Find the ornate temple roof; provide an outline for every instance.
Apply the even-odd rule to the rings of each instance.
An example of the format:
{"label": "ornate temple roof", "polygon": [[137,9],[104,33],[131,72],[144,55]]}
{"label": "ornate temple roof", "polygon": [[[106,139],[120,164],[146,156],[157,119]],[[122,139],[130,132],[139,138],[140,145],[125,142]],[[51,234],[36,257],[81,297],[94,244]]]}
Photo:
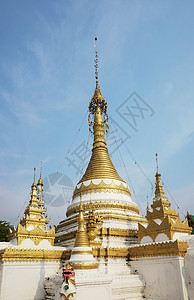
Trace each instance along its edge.
{"label": "ornate temple roof", "polygon": [[[34,179],[33,183],[31,187],[31,196],[30,201],[28,205],[25,210],[23,218],[20,221],[16,230],[12,232],[11,237],[10,235],[10,240],[16,238],[17,240],[17,244],[19,245],[27,239],[29,239],[34,242],[35,245],[38,245],[41,241],[45,240],[49,241],[52,246],[54,245],[55,233],[55,228],[48,230],[46,229],[46,225],[49,221],[46,215],[46,210],[44,206],[45,204],[42,195],[42,191],[43,183],[41,175],[42,171],[42,164],[41,167],[41,171],[37,186],[35,180],[35,168],[34,171]],[[38,191],[38,196],[37,194]]]}
{"label": "ornate temple roof", "polygon": [[[107,103],[103,97],[99,87],[98,78],[98,62],[97,49],[96,51],[95,70],[96,78],[96,85],[95,89],[94,94],[89,104],[89,128],[93,135],[94,136],[92,154],[88,166],[83,176],[79,182],[74,192],[74,198],[80,196],[81,194],[94,192],[99,191],[108,191],[113,190],[130,195],[130,192],[128,187],[124,180],[119,176],[113,164],[109,155],[107,146],[105,140],[105,132],[108,133],[108,126]],[[106,179],[111,180],[107,185]],[[103,178],[105,180],[102,182]],[[86,184],[83,183],[87,182]],[[82,183],[84,184],[81,186]]]}
{"label": "ornate temple roof", "polygon": [[[171,210],[170,206],[171,206],[164,192],[160,177],[162,177],[158,170],[158,162],[157,164],[157,171],[155,177],[156,177],[155,192],[155,196],[153,199],[153,204],[151,205],[152,211],[147,206],[147,213],[146,217],[148,221],[148,225],[146,227],[139,223],[138,236],[139,243],[151,241],[171,240],[175,239],[177,237],[177,233],[181,235],[182,234],[191,234],[191,229],[188,224],[187,218],[183,224],[179,217],[179,213],[176,213],[175,209]],[[157,154],[156,156],[156,163],[157,161]]]}

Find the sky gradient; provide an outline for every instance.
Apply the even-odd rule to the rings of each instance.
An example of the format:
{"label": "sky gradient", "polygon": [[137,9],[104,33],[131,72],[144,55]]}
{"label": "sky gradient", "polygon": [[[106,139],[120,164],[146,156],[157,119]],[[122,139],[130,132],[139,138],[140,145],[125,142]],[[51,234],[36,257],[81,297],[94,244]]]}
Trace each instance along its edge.
{"label": "sky gradient", "polygon": [[[91,150],[93,137],[89,134],[87,116],[88,104],[93,94],[95,86],[94,69],[94,37],[98,35],[99,75],[99,82],[102,94],[108,103],[108,113],[110,117],[110,137],[116,125],[124,141],[118,151],[114,151],[114,139],[107,137],[111,158],[120,175],[129,185],[133,200],[138,203],[141,213],[145,214],[147,198],[151,202],[156,169],[155,153],[158,152],[159,166],[166,196],[179,213],[182,221],[187,210],[194,214],[193,196],[194,186],[194,164],[193,159],[194,137],[194,34],[193,1],[116,1],[50,1],[46,0],[36,1],[0,1],[0,7],[0,129],[0,198],[1,204],[0,219],[9,221],[16,226],[30,198],[30,189],[33,179],[33,167],[37,168],[37,177],[40,169],[40,162],[43,161],[43,178],[58,171],[69,177],[67,185],[71,186],[70,180],[75,187],[85,169],[90,154],[89,150],[85,151],[84,145]],[[54,225],[65,218],[65,206],[53,207],[48,204],[48,213]],[[129,108],[136,112],[136,117],[129,116]],[[133,107],[138,104],[143,108],[143,112]],[[74,159],[76,167],[69,163]],[[79,158],[79,154],[84,160],[84,164]]]}

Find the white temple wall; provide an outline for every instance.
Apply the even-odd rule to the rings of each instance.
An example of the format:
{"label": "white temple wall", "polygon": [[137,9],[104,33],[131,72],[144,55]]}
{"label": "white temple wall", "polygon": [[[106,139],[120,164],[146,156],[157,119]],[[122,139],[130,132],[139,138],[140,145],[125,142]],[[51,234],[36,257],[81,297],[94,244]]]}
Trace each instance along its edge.
{"label": "white temple wall", "polygon": [[7,262],[2,262],[0,265],[0,271],[1,275],[0,282],[0,300],[41,300],[45,299],[44,294],[44,285],[45,277],[55,275],[58,270],[60,265],[59,261],[11,261]]}
{"label": "white temple wall", "polygon": [[93,270],[86,270],[82,271],[76,271],[76,289],[77,291],[75,296],[75,300],[100,300],[98,299],[106,300],[110,300],[112,299],[111,286],[112,280],[109,276],[105,275]]}
{"label": "white temple wall", "polygon": [[112,258],[107,258],[109,259],[104,258],[100,258],[99,260],[98,258],[99,266],[99,271],[103,274],[115,275],[128,274],[128,275],[131,274],[131,268],[128,264],[125,258],[116,258],[118,259]]}
{"label": "white temple wall", "polygon": [[189,298],[189,300],[194,300],[194,235],[193,235],[189,238],[188,242],[189,244],[189,248],[186,254],[185,255],[185,265],[186,279],[188,292]]}
{"label": "white temple wall", "polygon": [[[145,281],[145,297],[148,299],[167,300],[165,299],[172,300],[189,300],[188,296],[186,284],[186,279],[184,265],[184,258],[180,257],[156,257],[154,258],[144,258],[133,261],[130,262],[132,268],[138,272],[138,274],[142,275]],[[191,299],[193,300],[194,298],[189,298]]]}

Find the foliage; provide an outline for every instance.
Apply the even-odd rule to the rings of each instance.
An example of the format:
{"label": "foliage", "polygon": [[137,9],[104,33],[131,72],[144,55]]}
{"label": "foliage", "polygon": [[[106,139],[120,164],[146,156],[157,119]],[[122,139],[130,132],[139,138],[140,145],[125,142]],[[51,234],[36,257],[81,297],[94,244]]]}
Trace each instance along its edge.
{"label": "foliage", "polygon": [[12,226],[11,226],[9,222],[5,221],[0,221],[0,242],[8,241],[9,228],[11,229],[14,227]]}

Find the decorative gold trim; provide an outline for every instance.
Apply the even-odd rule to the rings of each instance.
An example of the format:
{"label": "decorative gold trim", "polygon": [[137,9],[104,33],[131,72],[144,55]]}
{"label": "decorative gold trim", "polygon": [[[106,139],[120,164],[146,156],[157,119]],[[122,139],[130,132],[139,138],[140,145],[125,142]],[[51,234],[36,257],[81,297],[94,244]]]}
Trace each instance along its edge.
{"label": "decorative gold trim", "polygon": [[52,261],[50,260],[56,261],[54,260],[69,259],[70,257],[71,251],[69,250],[52,250],[46,249],[48,250],[42,249],[33,249],[15,248],[8,248],[0,250],[0,260],[3,261],[37,261],[41,260]]}
{"label": "decorative gold trim", "polygon": [[116,193],[120,193],[125,194],[129,196],[131,196],[128,186],[126,184],[126,187],[124,186],[122,181],[119,181],[122,183],[118,186],[113,179],[111,184],[107,184],[102,180],[99,184],[95,184],[91,181],[89,185],[87,186],[86,187],[82,181],[80,188],[78,190],[77,185],[74,192],[73,198],[74,200],[77,196],[86,194],[91,193],[101,192]]}
{"label": "decorative gold trim", "polygon": [[[107,202],[95,201],[97,202],[87,203],[83,203],[83,209],[84,211],[88,211],[91,209],[91,205],[94,210],[101,209],[120,209],[126,211],[133,211],[139,214],[139,208],[131,204],[127,204],[120,202],[111,201]],[[71,215],[79,212],[79,204],[68,209],[66,214],[68,218]]]}
{"label": "decorative gold trim", "polygon": [[45,239],[49,241],[53,247],[54,244],[55,234],[55,228],[54,228],[47,232],[42,229],[43,228],[37,227],[33,230],[30,231],[26,230],[19,222],[16,234],[17,240],[19,245],[26,239],[30,239],[35,243],[33,244],[38,245],[41,241]]}
{"label": "decorative gold trim", "polygon": [[96,247],[92,248],[93,253],[94,257],[99,258],[127,258],[127,257],[132,259],[144,257],[170,256],[184,256],[187,251],[188,247],[188,243],[184,241],[180,241],[176,240],[176,241],[165,242],[159,243],[155,243],[146,245],[142,245],[132,246],[128,248],[100,248]]}
{"label": "decorative gold trim", "polygon": [[[124,237],[133,238],[137,238],[137,230],[129,229],[110,228],[106,228],[102,227],[97,230],[97,236],[103,237],[104,236],[109,236]],[[75,239],[76,233],[76,231],[72,231],[74,232],[64,234],[60,236],[56,237],[55,242],[57,244],[61,242],[66,241],[73,239]],[[90,245],[94,246],[97,242],[98,247],[99,245],[103,243],[102,242],[90,241]],[[60,242],[57,241],[60,240]]]}
{"label": "decorative gold trim", "polygon": [[65,300],[70,300],[68,299],[72,296],[73,297],[75,293],[76,295],[76,292],[69,293],[67,296],[64,294],[60,292],[60,294],[59,292],[60,296],[65,298]]}
{"label": "decorative gold trim", "polygon": [[100,236],[109,236],[126,237],[133,237],[137,238],[137,230],[129,229],[110,228],[106,228],[102,227],[103,228],[99,229],[98,234]]}
{"label": "decorative gold trim", "polygon": [[109,215],[106,211],[106,213],[102,212],[101,214],[103,217],[103,219],[108,219],[125,220],[135,222],[139,222],[147,224],[147,222],[144,218],[140,216],[126,215],[127,216],[123,215],[122,215],[118,213],[114,213],[114,214],[110,212]]}
{"label": "decorative gold trim", "polygon": [[179,218],[177,218],[175,222],[167,215],[160,224],[158,224],[153,220],[151,220],[146,228],[142,225],[138,223],[138,240],[140,244],[142,239],[142,238],[146,236],[149,236],[153,241],[154,242],[159,234],[165,234],[168,236],[169,240],[172,240],[175,233],[177,232],[182,233],[186,233],[190,235],[192,230],[188,225],[188,223],[187,218],[183,224]]}
{"label": "decorative gold trim", "polygon": [[[151,206],[153,210],[152,213],[149,209],[148,207],[147,212],[147,216],[146,216],[148,220],[149,221],[153,219],[162,219],[168,215],[174,220],[176,220],[179,216],[178,212],[177,214],[174,208],[172,211],[170,208],[171,205],[168,200],[164,199],[158,199],[160,200],[155,200]],[[159,207],[159,211],[158,209]]]}
{"label": "decorative gold trim", "polygon": [[71,265],[72,265],[74,269],[97,269],[98,267],[98,263],[93,263],[89,264],[85,263],[77,264],[79,263],[72,263],[71,261]]}
{"label": "decorative gold trim", "polygon": [[74,251],[73,249],[71,255],[75,255],[73,254],[77,255],[75,254],[84,255],[93,255],[92,250],[85,250],[81,251],[83,250],[75,251],[77,250]]}
{"label": "decorative gold trim", "polygon": [[[97,213],[102,216],[103,216],[103,219],[108,219],[112,218],[116,219],[134,221],[143,223],[147,224],[148,222],[145,218],[139,215],[134,216],[132,215],[128,216],[125,214],[124,216],[125,211],[123,211],[123,215],[122,215],[119,213],[114,212],[114,215],[110,210],[110,213],[101,211]],[[71,225],[77,222],[77,217],[74,217],[74,218],[63,220],[56,228],[56,232],[59,229],[65,228],[66,226]],[[87,220],[87,215],[84,216],[85,220]],[[57,239],[59,236],[56,237],[56,238]],[[89,209],[89,204],[88,207]],[[59,231],[58,233],[60,233]]]}
{"label": "decorative gold trim", "polygon": [[93,248],[92,249],[94,257],[99,258],[126,258],[128,254],[128,248],[95,248],[97,247]]}
{"label": "decorative gold trim", "polygon": [[99,216],[99,214],[93,211],[95,210],[91,209],[90,209],[88,213],[87,223],[86,228],[87,226],[87,232],[90,244],[96,238],[98,229],[102,226],[103,220],[102,216]]}
{"label": "decorative gold trim", "polygon": [[145,245],[131,246],[129,249],[129,257],[133,259],[145,257],[149,257],[168,256],[180,256],[184,257],[184,256],[187,251],[188,247],[188,243],[185,241],[181,241],[175,240],[177,241],[173,241],[158,243],[154,243]]}
{"label": "decorative gold trim", "polygon": [[[162,177],[158,170],[158,164],[157,166],[157,171],[155,177],[156,177],[155,192],[155,196],[152,206],[153,211],[149,211],[149,206],[147,206],[147,213],[146,217],[148,221],[148,226],[145,228],[142,224],[138,224],[138,242],[141,243],[141,240],[145,237],[150,237],[154,243],[155,242],[159,234],[165,234],[169,240],[173,240],[174,233],[184,233],[191,234],[192,228],[189,227],[187,220],[183,223],[181,221],[178,214],[176,213],[175,209],[171,210],[170,207],[171,205],[167,199],[163,190],[160,177]],[[159,219],[160,223],[156,221]],[[157,154],[156,156],[156,162],[157,160]]]}

